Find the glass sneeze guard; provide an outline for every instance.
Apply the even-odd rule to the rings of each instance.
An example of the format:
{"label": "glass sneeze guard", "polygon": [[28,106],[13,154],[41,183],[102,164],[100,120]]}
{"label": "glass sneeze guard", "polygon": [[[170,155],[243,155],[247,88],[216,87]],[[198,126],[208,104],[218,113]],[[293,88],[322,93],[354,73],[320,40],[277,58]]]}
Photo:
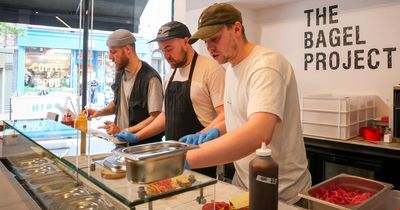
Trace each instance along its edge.
{"label": "glass sneeze guard", "polygon": [[[130,208],[134,208],[137,205],[176,195],[193,190],[216,184],[217,180],[186,169],[182,175],[166,180],[174,182],[173,188],[157,193],[151,192],[151,187],[155,187],[153,183],[147,184],[132,183],[128,181],[126,177],[119,179],[106,179],[102,177],[101,172],[104,169],[102,165],[93,163],[112,155],[112,151],[120,146],[94,135],[89,131],[86,136],[85,149],[81,151],[82,146],[80,135],[80,131],[62,124],[58,122],[50,120],[41,119],[39,120],[24,120],[4,121],[4,135],[14,135],[15,141],[10,143],[6,141],[3,146],[1,156],[7,156],[14,152],[8,150],[13,149],[18,142],[23,142],[27,143],[28,150],[36,147],[44,151],[47,155],[59,161],[65,165],[71,170],[84,177],[83,181],[87,180],[89,184],[93,184],[101,189]],[[181,186],[176,184],[181,177],[191,177],[193,180],[189,186]]]}

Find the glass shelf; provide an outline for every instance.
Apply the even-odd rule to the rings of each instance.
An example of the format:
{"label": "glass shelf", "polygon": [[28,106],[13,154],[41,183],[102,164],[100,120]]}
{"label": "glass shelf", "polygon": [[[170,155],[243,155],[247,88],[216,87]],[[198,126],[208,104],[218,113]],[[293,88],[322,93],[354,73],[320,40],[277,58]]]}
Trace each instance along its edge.
{"label": "glass shelf", "polygon": [[[186,170],[180,176],[171,178],[170,181],[175,183],[174,188],[162,193],[156,194],[149,193],[148,189],[149,185],[129,182],[126,177],[121,179],[106,179],[101,176],[102,165],[93,163],[100,161],[106,157],[113,155],[111,151],[122,146],[100,138],[89,133],[81,137],[80,131],[57,122],[50,120],[41,119],[39,120],[26,120],[4,121],[4,135],[8,136],[3,144],[2,149],[1,156],[6,157],[33,150],[37,153],[38,148],[46,157],[55,158],[59,162],[66,166],[69,170],[83,177],[82,181],[98,187],[131,209],[138,205],[190,191],[216,184],[217,180],[192,171]],[[192,174],[196,180],[189,186],[182,187],[176,184],[178,177],[187,177]],[[82,138],[86,138],[86,141],[81,141]]]}

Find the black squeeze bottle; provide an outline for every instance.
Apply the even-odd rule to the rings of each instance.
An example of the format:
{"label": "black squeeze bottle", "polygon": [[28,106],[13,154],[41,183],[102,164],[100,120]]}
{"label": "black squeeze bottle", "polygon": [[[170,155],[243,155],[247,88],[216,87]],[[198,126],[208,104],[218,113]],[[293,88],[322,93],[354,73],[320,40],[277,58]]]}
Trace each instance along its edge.
{"label": "black squeeze bottle", "polygon": [[256,149],[256,157],[250,161],[249,166],[249,210],[278,210],[278,164],[272,159],[271,154],[271,150],[267,148],[265,143],[263,142],[260,149]]}

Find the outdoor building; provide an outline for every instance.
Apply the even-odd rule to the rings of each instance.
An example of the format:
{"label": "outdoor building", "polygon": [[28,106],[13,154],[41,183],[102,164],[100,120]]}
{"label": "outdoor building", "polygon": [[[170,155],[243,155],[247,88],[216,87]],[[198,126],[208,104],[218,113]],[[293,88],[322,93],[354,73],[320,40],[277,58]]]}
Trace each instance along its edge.
{"label": "outdoor building", "polygon": [[[1,23],[0,34],[0,119],[26,119],[42,117],[49,111],[57,111],[58,107],[78,108],[80,101],[82,81],[82,57],[83,51],[82,46],[83,40],[82,29],[69,27],[71,22],[63,22],[62,27],[55,27],[53,23],[46,26],[20,23]],[[107,36],[113,31],[105,25],[97,28],[103,28],[108,30],[89,30],[87,69],[87,106],[103,107],[113,99],[113,93],[110,86],[114,81],[114,65],[109,58],[106,43]],[[132,30],[136,38],[136,50],[139,57],[154,67],[160,74],[164,78],[169,65],[165,62],[157,44],[147,42],[155,36],[159,26],[171,20],[171,9],[166,10],[165,8],[171,8],[171,1],[149,0],[145,5],[141,14],[139,24],[135,23],[136,28]],[[158,17],[154,19],[154,10],[159,10]],[[165,5],[164,9],[160,10],[159,5]],[[102,24],[95,21],[94,24]]]}

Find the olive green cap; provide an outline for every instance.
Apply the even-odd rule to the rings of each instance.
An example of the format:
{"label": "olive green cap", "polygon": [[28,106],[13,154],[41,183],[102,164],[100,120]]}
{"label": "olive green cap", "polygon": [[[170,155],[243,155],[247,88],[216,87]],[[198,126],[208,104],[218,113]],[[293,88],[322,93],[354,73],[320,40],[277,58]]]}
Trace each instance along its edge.
{"label": "olive green cap", "polygon": [[242,24],[242,19],[241,12],[237,9],[231,5],[226,3],[215,3],[204,10],[200,16],[198,22],[198,31],[193,34],[189,40],[190,45],[194,43],[199,39],[204,39],[210,37],[219,31],[224,25],[228,24],[232,24],[238,21]]}

